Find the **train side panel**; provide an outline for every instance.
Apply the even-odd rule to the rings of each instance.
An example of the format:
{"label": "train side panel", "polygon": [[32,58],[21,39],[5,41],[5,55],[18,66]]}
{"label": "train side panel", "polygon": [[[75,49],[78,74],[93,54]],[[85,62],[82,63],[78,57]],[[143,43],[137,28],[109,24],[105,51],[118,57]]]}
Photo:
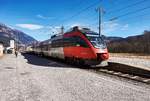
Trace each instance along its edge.
{"label": "train side panel", "polygon": [[76,47],[64,47],[64,53],[65,57],[71,57],[83,59],[95,59],[96,57],[93,52],[92,52],[90,48],[86,48],[78,46],[74,46]]}
{"label": "train side panel", "polygon": [[65,55],[64,57],[64,51],[63,47],[59,47],[57,48],[51,48],[49,52],[49,55],[52,57],[57,58],[64,59]]}

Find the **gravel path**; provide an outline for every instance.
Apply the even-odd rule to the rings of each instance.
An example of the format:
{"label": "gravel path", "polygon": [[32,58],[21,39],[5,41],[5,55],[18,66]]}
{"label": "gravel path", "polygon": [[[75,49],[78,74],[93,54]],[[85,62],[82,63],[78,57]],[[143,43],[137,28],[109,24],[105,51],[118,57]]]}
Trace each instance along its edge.
{"label": "gravel path", "polygon": [[2,59],[0,61],[0,101],[150,101],[150,89],[149,85],[146,85],[142,83],[135,84],[135,82],[126,82],[128,81],[121,78],[118,79],[112,76],[108,76],[103,74],[103,73],[98,74],[84,70],[76,68],[72,68],[69,66],[64,64],[49,60],[30,55],[21,56],[20,54],[16,60],[15,56],[11,55],[7,55]]}

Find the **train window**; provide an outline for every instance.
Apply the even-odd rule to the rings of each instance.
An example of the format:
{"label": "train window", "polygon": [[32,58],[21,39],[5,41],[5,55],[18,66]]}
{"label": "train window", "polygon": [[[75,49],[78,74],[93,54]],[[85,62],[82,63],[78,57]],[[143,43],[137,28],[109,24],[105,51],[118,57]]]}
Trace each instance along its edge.
{"label": "train window", "polygon": [[51,46],[55,48],[56,47],[63,47],[63,39],[56,39],[58,40],[53,40]]}
{"label": "train window", "polygon": [[76,45],[76,41],[74,37],[67,37],[69,38],[64,38],[63,41],[63,45],[64,47],[75,46]]}
{"label": "train window", "polygon": [[64,38],[63,43],[64,47],[75,46],[77,46],[88,47],[88,46],[85,41],[81,38],[76,36],[72,37]]}
{"label": "train window", "polygon": [[87,43],[81,38],[79,37],[75,37],[76,43],[76,45],[79,45],[83,47],[88,47]]}
{"label": "train window", "polygon": [[48,51],[48,45],[44,45],[40,48],[44,51]]}
{"label": "train window", "polygon": [[69,37],[61,39],[53,40],[51,44],[51,47],[55,48],[56,47],[64,47],[77,46],[88,47],[87,43],[81,38],[77,36],[73,36],[75,37]]}
{"label": "train window", "polygon": [[48,44],[48,50],[52,49],[51,48],[51,44]]}

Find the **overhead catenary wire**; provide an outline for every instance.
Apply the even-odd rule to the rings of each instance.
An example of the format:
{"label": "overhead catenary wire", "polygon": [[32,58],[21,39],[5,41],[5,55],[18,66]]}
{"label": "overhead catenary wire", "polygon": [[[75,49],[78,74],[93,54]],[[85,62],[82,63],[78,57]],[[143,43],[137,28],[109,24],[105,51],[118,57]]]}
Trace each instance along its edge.
{"label": "overhead catenary wire", "polygon": [[[68,21],[73,18],[80,15],[82,13],[94,6],[99,2],[103,1],[101,0],[97,0],[99,1],[95,2],[87,7],[78,12],[67,19],[63,20],[63,22]],[[134,7],[134,6],[138,5],[147,1],[150,1],[148,0],[141,0],[143,1],[139,1],[134,3],[118,9],[116,10],[112,10],[115,11],[120,11],[126,9],[130,7]],[[113,12],[112,11],[110,12],[109,10],[109,14]],[[131,11],[131,13],[132,13],[132,12]],[[118,17],[118,16],[117,15],[117,17]],[[119,17],[120,17],[120,16],[119,15]]]}
{"label": "overhead catenary wire", "polygon": [[[134,16],[127,17],[123,18],[124,22],[128,22],[129,18],[131,23],[131,21],[134,22],[134,25],[136,23],[140,23],[145,20],[148,20],[150,17],[150,15],[146,13],[145,13],[143,14],[142,14]],[[137,19],[134,18],[139,18]]]}
{"label": "overhead catenary wire", "polygon": [[[132,19],[136,17],[136,18],[141,17],[146,17],[148,15],[150,15],[150,14],[147,14],[147,12],[139,15],[127,17],[123,18],[124,19],[128,19],[128,18]],[[90,24],[90,26],[93,26],[98,24],[98,22],[97,22]],[[115,20],[110,21],[111,20],[105,21],[107,22],[111,22]],[[149,18],[148,16],[147,19]],[[98,27],[97,25],[96,27]]]}
{"label": "overhead catenary wire", "polygon": [[[148,0],[141,0],[143,1],[139,1],[132,4],[130,4],[126,6],[115,10],[109,11],[109,14],[113,12],[114,11],[118,11],[116,12],[121,11],[128,8],[133,7],[145,2],[150,1]],[[92,25],[94,25],[93,23]],[[107,13],[108,13],[108,12],[107,11]],[[131,13],[132,13],[132,12],[131,11]],[[94,19],[95,19],[95,18],[94,17]]]}
{"label": "overhead catenary wire", "polygon": [[108,20],[111,21],[112,21],[123,17],[137,13],[138,13],[147,9],[150,9],[150,6],[147,7],[138,9],[134,11],[128,12],[124,14],[114,17]]}
{"label": "overhead catenary wire", "polygon": [[109,0],[111,4],[115,4],[115,3],[119,1],[117,0],[113,1],[115,0]]}
{"label": "overhead catenary wire", "polygon": [[79,15],[87,10],[88,10],[103,0],[99,0],[95,2],[81,10],[73,15],[67,18],[62,21],[59,22],[64,23],[66,21],[68,21],[75,17],[79,16]]}
{"label": "overhead catenary wire", "polygon": [[85,8],[78,12],[68,18],[62,21],[64,22],[69,20],[75,17],[80,15],[82,13],[91,8],[103,0],[99,0],[95,2]]}
{"label": "overhead catenary wire", "polygon": [[[76,5],[79,5],[76,7],[79,7],[86,1],[84,0],[79,0],[78,4],[77,2]],[[69,8],[72,9],[77,8],[73,6],[75,5],[75,4],[73,5]]]}
{"label": "overhead catenary wire", "polygon": [[[87,10],[88,10],[97,4],[97,3],[102,1],[103,0],[99,0],[97,1],[83,9],[71,16],[66,19],[65,18],[62,22],[68,21],[78,16],[83,13]],[[140,11],[142,11],[146,9],[150,8],[150,7],[147,7],[133,11],[129,12],[125,14],[120,15],[116,17],[114,17],[111,19],[109,20],[114,20],[120,18],[133,14],[138,13]],[[146,1],[149,1],[147,0],[141,0],[143,1],[139,1],[132,4],[126,6],[119,9],[113,11],[120,11],[124,9],[128,9],[127,8],[135,6],[142,3]],[[92,25],[94,25],[93,23]]]}
{"label": "overhead catenary wire", "polygon": [[132,4],[130,4],[121,8],[114,10],[109,11],[106,13],[112,14],[110,13],[117,12],[118,12],[126,9],[132,7],[136,6],[147,1],[150,1],[148,0],[141,0],[143,1],[139,1]]}

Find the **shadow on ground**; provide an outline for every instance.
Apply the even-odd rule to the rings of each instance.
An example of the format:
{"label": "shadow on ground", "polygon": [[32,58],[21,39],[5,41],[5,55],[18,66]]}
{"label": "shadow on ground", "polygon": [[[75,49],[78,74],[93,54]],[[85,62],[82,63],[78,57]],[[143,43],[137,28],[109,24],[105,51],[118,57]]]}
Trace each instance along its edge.
{"label": "shadow on ground", "polygon": [[27,63],[34,65],[42,66],[49,67],[55,67],[70,68],[75,68],[73,66],[65,64],[66,63],[60,60],[58,60],[51,58],[42,57],[34,55],[23,53],[21,54],[23,55],[26,60],[27,58]]}

